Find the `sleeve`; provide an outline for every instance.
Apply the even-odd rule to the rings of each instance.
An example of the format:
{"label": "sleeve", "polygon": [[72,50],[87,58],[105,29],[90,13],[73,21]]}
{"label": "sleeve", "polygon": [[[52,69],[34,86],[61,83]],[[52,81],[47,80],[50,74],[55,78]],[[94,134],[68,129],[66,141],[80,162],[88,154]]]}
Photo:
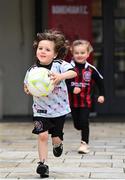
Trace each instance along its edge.
{"label": "sleeve", "polygon": [[74,67],[72,67],[74,66],[69,63],[65,61],[63,61],[61,65],[61,73],[63,73],[69,70],[71,70],[75,71]]}
{"label": "sleeve", "polygon": [[27,82],[29,71],[27,71],[25,76],[24,79],[24,84],[27,84]]}
{"label": "sleeve", "polygon": [[[74,67],[71,63],[64,61],[63,62],[61,68],[61,72],[63,73],[67,71],[71,70],[75,71]],[[74,82],[74,78],[70,79],[67,79],[65,80],[67,87],[69,93],[73,93],[74,87],[72,84]]]}
{"label": "sleeve", "polygon": [[104,80],[101,74],[95,69],[93,70],[92,79],[94,79],[96,85],[97,85],[99,92],[99,96],[104,96],[105,95],[104,84]]}
{"label": "sleeve", "polygon": [[74,77],[73,79],[66,79],[66,82],[65,80],[67,87],[69,93],[73,93],[74,87],[73,85],[72,87],[72,82],[74,81]]}

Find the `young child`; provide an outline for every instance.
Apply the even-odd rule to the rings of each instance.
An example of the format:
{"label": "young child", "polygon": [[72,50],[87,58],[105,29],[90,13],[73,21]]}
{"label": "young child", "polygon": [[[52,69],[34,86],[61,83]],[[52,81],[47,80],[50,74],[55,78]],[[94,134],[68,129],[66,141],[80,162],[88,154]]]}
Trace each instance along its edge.
{"label": "young child", "polygon": [[74,70],[71,64],[66,62],[60,59],[60,57],[62,58],[65,53],[66,49],[65,44],[65,39],[64,35],[57,31],[49,30],[42,33],[38,33],[35,41],[33,45],[35,49],[36,55],[36,64],[31,67],[27,72],[24,81],[24,89],[25,93],[30,94],[27,88],[27,77],[29,72],[32,68],[39,67],[43,67],[48,69],[52,71],[51,77],[55,86],[54,90],[48,96],[38,97],[33,97],[33,114],[34,128],[32,132],[35,134],[38,134],[38,149],[39,157],[40,161],[36,171],[42,178],[49,177],[49,169],[48,165],[46,165],[48,149],[48,134],[50,133],[52,138],[53,150],[53,154],[57,157],[61,156],[63,149],[63,129],[66,113],[67,115],[70,111],[67,88],[65,81],[67,79],[75,77],[78,74]]}
{"label": "young child", "polygon": [[89,151],[89,144],[88,146],[89,140],[89,117],[90,109],[92,105],[92,99],[93,83],[96,83],[98,87],[99,91],[99,96],[97,101],[100,103],[104,103],[104,93],[103,78],[96,68],[87,62],[87,58],[88,58],[93,49],[91,45],[88,41],[84,40],[75,40],[71,46],[71,50],[73,55],[73,59],[71,63],[74,67],[77,73],[77,77],[73,79],[69,80],[67,80],[67,84],[68,86],[70,103],[72,118],[73,118],[74,126],[76,129],[81,131],[81,142],[80,146],[78,150],[78,153],[88,153]]}

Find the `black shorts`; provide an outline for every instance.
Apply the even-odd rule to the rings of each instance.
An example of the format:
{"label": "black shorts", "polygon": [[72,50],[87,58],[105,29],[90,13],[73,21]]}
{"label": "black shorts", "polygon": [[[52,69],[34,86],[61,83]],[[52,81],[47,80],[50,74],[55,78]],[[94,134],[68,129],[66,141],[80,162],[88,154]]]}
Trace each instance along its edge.
{"label": "black shorts", "polygon": [[43,132],[48,131],[49,133],[49,135],[50,133],[52,137],[59,137],[62,141],[63,139],[63,130],[65,119],[65,114],[64,116],[52,118],[38,117],[33,117],[34,124],[34,128],[32,132],[32,133],[37,134],[39,134]]}

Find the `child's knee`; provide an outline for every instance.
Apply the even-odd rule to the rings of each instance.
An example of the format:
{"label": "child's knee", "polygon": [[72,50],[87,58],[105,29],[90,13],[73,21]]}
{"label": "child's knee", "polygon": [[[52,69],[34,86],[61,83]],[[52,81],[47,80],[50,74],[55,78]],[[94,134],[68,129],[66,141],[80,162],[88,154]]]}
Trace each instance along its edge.
{"label": "child's knee", "polygon": [[63,141],[63,135],[64,133],[60,131],[60,132],[53,133],[52,135],[52,139],[56,139],[55,140],[57,139],[57,141],[60,140],[58,141]]}
{"label": "child's knee", "polygon": [[52,144],[60,144],[62,141],[59,137],[52,137]]}
{"label": "child's knee", "polygon": [[48,139],[48,132],[42,132],[44,133],[40,133],[39,136],[39,140],[43,141],[47,141]]}

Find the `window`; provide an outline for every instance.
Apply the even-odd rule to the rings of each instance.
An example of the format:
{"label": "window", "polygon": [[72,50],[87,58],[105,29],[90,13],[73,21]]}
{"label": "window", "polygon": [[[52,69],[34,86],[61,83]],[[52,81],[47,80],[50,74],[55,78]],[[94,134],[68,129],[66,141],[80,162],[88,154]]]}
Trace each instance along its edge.
{"label": "window", "polygon": [[114,13],[114,46],[114,77],[115,91],[115,95],[118,96],[125,96],[125,0],[115,0]]}
{"label": "window", "polygon": [[102,1],[100,0],[95,0],[93,1],[92,2],[92,16],[93,20],[92,27],[93,39],[94,55],[94,60],[93,62],[96,67],[100,70],[104,69],[103,68],[103,26],[102,9]]}

